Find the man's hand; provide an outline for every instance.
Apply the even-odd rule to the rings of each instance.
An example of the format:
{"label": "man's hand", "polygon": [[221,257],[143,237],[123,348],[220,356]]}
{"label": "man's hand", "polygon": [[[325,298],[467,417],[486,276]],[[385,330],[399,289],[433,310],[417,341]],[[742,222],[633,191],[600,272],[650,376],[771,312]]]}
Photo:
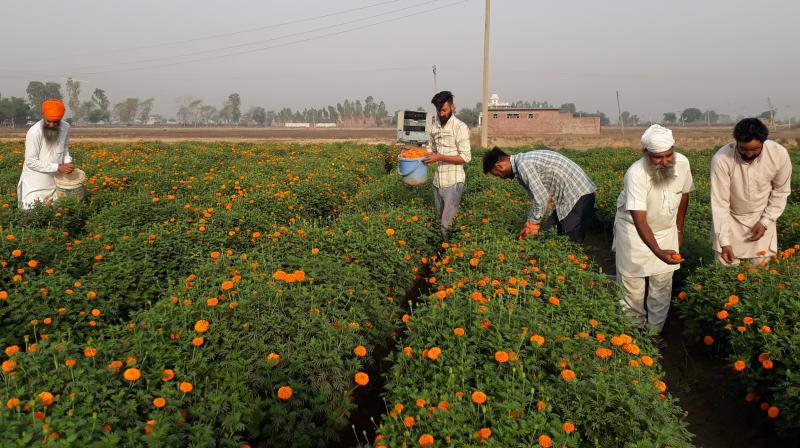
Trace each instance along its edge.
{"label": "man's hand", "polygon": [[763,237],[765,233],[766,229],[764,225],[759,222],[754,225],[751,229],[750,236],[746,239],[749,241],[756,241]]}
{"label": "man's hand", "polygon": [[726,263],[730,264],[734,262],[736,258],[735,256],[731,245],[725,245],[727,246],[722,246],[721,251],[721,257]]}
{"label": "man's hand", "polygon": [[666,264],[673,265],[679,264],[684,260],[676,251],[672,250],[659,250],[655,255]]}
{"label": "man's hand", "polygon": [[529,221],[528,220],[521,230],[518,237],[521,240],[527,237],[527,235],[536,235],[539,233],[540,227],[539,225]]}
{"label": "man's hand", "polygon": [[430,153],[423,159],[423,163],[427,165],[441,161],[443,157],[441,154],[435,153]]}
{"label": "man's hand", "polygon": [[74,171],[75,165],[74,167],[74,163],[71,162],[69,163],[60,164],[57,171],[63,174],[69,174]]}

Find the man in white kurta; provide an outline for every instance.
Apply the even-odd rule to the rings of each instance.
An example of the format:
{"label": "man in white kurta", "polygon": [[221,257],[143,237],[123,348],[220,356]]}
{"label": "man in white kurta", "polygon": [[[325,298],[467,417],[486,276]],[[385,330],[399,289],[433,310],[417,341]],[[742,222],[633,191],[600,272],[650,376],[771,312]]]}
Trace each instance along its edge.
{"label": "man in white kurta", "polygon": [[465,183],[465,173],[463,165],[471,161],[471,150],[469,136],[469,130],[466,124],[455,117],[455,110],[452,93],[448,91],[438,92],[431,100],[437,111],[437,116],[432,119],[429,134],[429,148],[432,152],[423,160],[425,164],[437,163],[437,168],[433,177],[434,203],[440,222],[442,235],[445,241],[448,237],[448,232],[458,210]]}
{"label": "man in white kurta", "polygon": [[[661,332],[667,318],[670,302],[673,272],[678,269],[681,261],[678,251],[682,238],[683,225],[688,203],[688,193],[694,189],[689,162],[685,156],[674,152],[674,141],[671,130],[654,124],[643,135],[641,141],[644,148],[643,157],[636,161],[627,171],[624,178],[624,187],[618,199],[614,227],[614,246],[617,276],[624,289],[624,297],[620,302],[627,315],[636,324],[643,327],[647,324],[657,332]],[[645,286],[648,282],[648,296],[645,298]],[[664,341],[658,337],[657,343],[662,346]]]}
{"label": "man in white kurta", "polygon": [[791,191],[792,164],[787,149],[768,138],[768,128],[756,117],[739,121],[734,130],[735,141],[720,148],[712,159],[710,168],[712,215],[712,246],[716,254],[716,259],[723,264],[738,264],[744,259],[756,264],[767,260],[776,254],[778,248],[776,222],[783,212]]}
{"label": "man in white kurta", "polygon": [[22,172],[18,183],[17,194],[19,207],[23,209],[29,209],[38,203],[46,203],[56,198],[56,186],[54,176],[57,173],[69,174],[75,169],[68,148],[70,127],[68,123],[62,120],[64,113],[64,105],[60,100],[50,99],[43,102],[42,109],[44,118],[32,126],[26,134],[24,162]]}

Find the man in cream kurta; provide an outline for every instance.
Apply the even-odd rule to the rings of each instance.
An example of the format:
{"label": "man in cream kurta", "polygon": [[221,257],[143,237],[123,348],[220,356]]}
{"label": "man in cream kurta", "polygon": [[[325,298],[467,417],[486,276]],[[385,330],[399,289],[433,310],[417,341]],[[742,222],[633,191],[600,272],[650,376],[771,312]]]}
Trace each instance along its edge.
{"label": "man in cream kurta", "polygon": [[433,118],[430,128],[429,143],[430,154],[423,160],[425,164],[438,163],[433,179],[434,195],[434,203],[440,221],[442,236],[446,241],[449,230],[459,206],[464,187],[465,175],[463,165],[471,161],[471,152],[468,127],[454,115],[455,110],[452,93],[448,91],[438,92],[431,100],[437,111],[437,116]]}
{"label": "man in cream kurta", "polygon": [[767,260],[777,253],[777,240],[776,221],[782,215],[791,191],[792,164],[787,149],[768,138],[768,128],[756,117],[739,121],[734,130],[735,141],[719,149],[711,161],[711,195],[713,227],[712,232],[712,245],[718,261],[724,264],[737,264],[746,259],[755,264]]}
{"label": "man in cream kurta", "polygon": [[[678,269],[682,260],[677,252],[682,241],[682,233],[685,215],[688,207],[688,193],[694,189],[689,162],[684,155],[673,152],[674,141],[671,130],[654,124],[643,135],[641,141],[645,154],[627,170],[624,179],[624,188],[617,201],[617,211],[615,216],[613,249],[616,253],[617,276],[624,289],[624,296],[620,303],[632,322],[643,327],[645,322],[658,332],[662,331],[669,310],[673,272]],[[649,281],[648,297],[645,298],[645,281]],[[655,342],[663,346],[663,338]]]}
{"label": "man in cream kurta", "polygon": [[44,118],[32,126],[26,134],[24,162],[17,189],[18,204],[21,209],[30,209],[37,203],[45,203],[56,198],[55,173],[69,174],[75,169],[68,148],[70,127],[68,123],[62,120],[64,113],[64,105],[60,100],[50,99],[43,102],[42,109]]}

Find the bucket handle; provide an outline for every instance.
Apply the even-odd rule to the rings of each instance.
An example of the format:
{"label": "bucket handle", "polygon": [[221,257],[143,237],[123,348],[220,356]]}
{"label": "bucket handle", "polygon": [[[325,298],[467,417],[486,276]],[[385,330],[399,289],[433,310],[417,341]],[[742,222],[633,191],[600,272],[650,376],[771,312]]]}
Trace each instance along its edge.
{"label": "bucket handle", "polygon": [[416,164],[414,164],[412,169],[405,173],[401,172],[400,165],[398,165],[398,174],[402,177],[408,176],[409,175],[415,171],[419,166],[419,165],[423,163],[422,160],[424,159],[420,159],[416,161]]}

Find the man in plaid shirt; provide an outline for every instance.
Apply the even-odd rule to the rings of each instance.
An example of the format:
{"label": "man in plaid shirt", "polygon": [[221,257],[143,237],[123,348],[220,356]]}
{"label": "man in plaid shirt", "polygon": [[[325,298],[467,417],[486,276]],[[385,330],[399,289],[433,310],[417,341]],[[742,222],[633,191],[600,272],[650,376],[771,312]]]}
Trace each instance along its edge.
{"label": "man in plaid shirt", "polygon": [[483,157],[483,171],[504,179],[516,178],[533,199],[525,225],[519,235],[520,240],[528,235],[538,233],[550,198],[555,203],[555,210],[544,225],[545,229],[555,225],[559,234],[566,234],[575,242],[582,243],[593,215],[595,200],[595,186],[591,180],[577,164],[561,154],[547,150],[532,151],[509,156],[496,146]]}
{"label": "man in plaid shirt", "polygon": [[431,152],[423,161],[427,164],[438,163],[437,169],[433,177],[434,197],[434,204],[440,219],[442,235],[446,241],[448,232],[459,206],[464,187],[465,175],[463,165],[471,161],[471,152],[468,126],[453,115],[455,111],[452,92],[443,91],[436,94],[431,101],[437,111],[437,116],[431,122],[428,145]]}

